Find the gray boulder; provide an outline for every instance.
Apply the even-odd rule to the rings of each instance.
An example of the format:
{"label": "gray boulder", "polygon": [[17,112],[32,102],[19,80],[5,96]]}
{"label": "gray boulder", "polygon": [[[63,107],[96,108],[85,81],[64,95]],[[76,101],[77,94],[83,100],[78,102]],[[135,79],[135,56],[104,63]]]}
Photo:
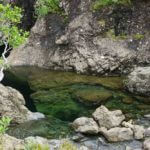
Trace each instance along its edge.
{"label": "gray boulder", "polygon": [[1,83],[0,85],[0,115],[3,116],[7,116],[11,118],[13,122],[22,123],[31,120],[35,120],[40,119],[44,117],[44,115],[40,113],[33,113],[28,110],[25,106],[25,101],[21,93],[14,89],[10,87],[4,86]]}
{"label": "gray boulder", "polygon": [[99,132],[103,134],[106,139],[110,142],[119,142],[123,141],[132,140],[133,138],[133,131],[129,128],[118,127],[112,128],[108,130],[104,127],[101,127],[99,131]]}
{"label": "gray boulder", "polygon": [[125,86],[127,90],[133,93],[139,94],[141,95],[150,96],[150,67],[137,67],[139,68],[135,68],[134,71],[129,74],[127,79],[126,79],[124,83],[125,83]]}
{"label": "gray boulder", "polygon": [[97,124],[92,118],[82,117],[77,119],[72,123],[72,126],[76,132],[86,133],[93,134],[97,134],[99,130],[99,128]]}
{"label": "gray boulder", "polygon": [[108,129],[119,126],[125,118],[125,116],[123,115],[121,110],[111,111],[109,111],[106,107],[102,105],[101,107],[100,105],[100,107],[96,109],[96,111],[92,114],[94,118],[99,124],[100,127],[106,127]]}
{"label": "gray boulder", "polygon": [[143,144],[143,146],[144,150],[150,150],[150,138],[148,139],[146,139]]}

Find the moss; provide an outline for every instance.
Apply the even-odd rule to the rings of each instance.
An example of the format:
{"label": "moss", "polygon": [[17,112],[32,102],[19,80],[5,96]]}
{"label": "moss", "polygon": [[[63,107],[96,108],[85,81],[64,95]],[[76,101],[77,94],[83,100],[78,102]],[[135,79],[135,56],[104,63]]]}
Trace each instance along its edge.
{"label": "moss", "polygon": [[112,93],[110,91],[106,90],[102,90],[91,88],[90,89],[86,89],[80,90],[75,93],[76,98],[85,103],[91,105],[97,105],[108,100],[108,99],[112,97]]}
{"label": "moss", "polygon": [[27,122],[25,123],[16,125],[11,127],[10,125],[8,132],[7,133],[12,136],[15,136],[16,138],[23,139],[30,136],[39,136],[44,137],[50,139],[58,138],[62,137],[63,138],[72,134],[73,133],[72,129],[68,126],[68,122],[65,122],[51,116],[47,116],[46,119],[39,120]]}
{"label": "moss", "polygon": [[144,36],[143,34],[136,33],[138,34],[133,35],[133,38],[137,40],[141,40],[145,37]]}
{"label": "moss", "polygon": [[122,98],[122,102],[126,104],[131,104],[135,101],[134,100],[132,97],[126,96]]}
{"label": "moss", "polygon": [[105,36],[114,40],[123,40],[127,39],[127,35],[123,34],[117,35],[116,37],[115,32],[115,30],[113,29],[109,29],[105,34]]}
{"label": "moss", "polygon": [[131,0],[97,0],[93,3],[92,7],[93,11],[96,11],[101,9],[102,8],[109,6],[115,5],[119,5],[130,6],[131,4]]}
{"label": "moss", "polygon": [[43,113],[47,115],[51,115],[62,120],[67,121],[72,121],[78,117],[82,115],[85,115],[90,114],[90,109],[85,107],[79,103],[78,103],[72,99],[71,95],[68,90],[60,90],[60,91],[56,89],[57,90],[43,91],[39,91],[33,94],[32,95],[32,99],[34,100],[38,111]]}
{"label": "moss", "polygon": [[123,87],[123,78],[121,77],[101,77],[93,76],[83,75],[79,75],[75,73],[67,72],[49,71],[45,72],[41,71],[42,72],[37,72],[37,73],[32,75],[30,78],[29,83],[31,88],[36,91],[39,90],[47,90],[51,88],[62,87],[74,84],[81,83],[93,85],[96,84],[102,85],[113,89],[122,89]]}

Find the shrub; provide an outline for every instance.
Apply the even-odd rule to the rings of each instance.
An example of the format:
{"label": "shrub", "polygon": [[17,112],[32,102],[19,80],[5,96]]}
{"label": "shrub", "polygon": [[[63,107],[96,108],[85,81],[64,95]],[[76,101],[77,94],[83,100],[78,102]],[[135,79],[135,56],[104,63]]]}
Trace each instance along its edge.
{"label": "shrub", "polygon": [[131,4],[131,0],[96,0],[93,5],[93,10],[97,10],[104,7],[112,5],[130,5]]}
{"label": "shrub", "polygon": [[61,13],[62,11],[60,7],[59,6],[60,0],[38,0],[35,6],[35,11],[37,16],[41,17],[47,15],[49,13]]}
{"label": "shrub", "polygon": [[0,121],[0,135],[6,134],[5,133],[8,129],[9,124],[10,126],[11,119],[8,117],[2,117]]}

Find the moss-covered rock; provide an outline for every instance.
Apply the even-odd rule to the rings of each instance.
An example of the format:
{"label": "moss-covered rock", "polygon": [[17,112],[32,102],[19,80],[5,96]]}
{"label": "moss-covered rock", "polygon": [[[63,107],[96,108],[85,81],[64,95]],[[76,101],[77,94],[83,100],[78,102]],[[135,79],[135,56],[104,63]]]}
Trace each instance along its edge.
{"label": "moss-covered rock", "polygon": [[111,92],[107,90],[94,89],[90,88],[91,89],[87,89],[79,90],[76,92],[75,93],[76,98],[80,101],[85,103],[86,104],[93,105],[97,105],[108,100],[108,99],[112,97],[112,92]]}
{"label": "moss-covered rock", "polygon": [[50,71],[46,71],[42,72],[41,70],[41,72],[34,74],[31,75],[29,82],[32,89],[36,91],[36,90],[47,89],[54,88],[62,86],[72,85],[73,84],[82,83],[86,84],[95,85],[95,84],[105,86],[112,89],[122,89],[123,87],[123,77],[99,77],[95,76],[81,75],[74,73],[70,72],[66,72]]}
{"label": "moss-covered rock", "polygon": [[57,90],[41,91],[37,91],[36,93],[32,94],[32,98],[35,102],[38,111],[39,111],[47,115],[51,115],[62,120],[69,121],[71,121],[81,116],[82,115],[86,115],[90,114],[90,109],[91,111],[94,109],[88,108],[87,108],[83,105],[82,105],[74,100],[73,99],[71,96],[72,95],[68,93],[68,90],[60,90],[60,91],[56,89]]}

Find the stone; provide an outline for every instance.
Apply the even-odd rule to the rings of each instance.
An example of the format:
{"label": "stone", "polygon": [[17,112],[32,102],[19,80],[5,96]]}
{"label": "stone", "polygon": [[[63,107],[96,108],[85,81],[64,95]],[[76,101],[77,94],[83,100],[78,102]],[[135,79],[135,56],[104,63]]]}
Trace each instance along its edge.
{"label": "stone", "polygon": [[138,140],[140,139],[143,139],[144,137],[145,130],[143,126],[135,125],[133,126],[134,138]]}
{"label": "stone", "polygon": [[98,108],[96,110],[92,115],[96,121],[98,121],[100,127],[105,127],[109,129],[115,127],[119,126],[125,118],[125,116],[123,115],[121,110],[111,111],[109,111],[106,107],[102,105],[103,106],[101,106]]}
{"label": "stone", "polygon": [[132,130],[134,134],[134,138],[138,140],[141,139],[143,139],[144,138],[145,130],[143,126],[138,125],[134,125],[129,122],[125,122],[125,120],[122,124],[123,127],[124,125],[124,127],[132,129]]}
{"label": "stone", "polygon": [[129,74],[127,79],[126,79],[124,83],[125,83],[125,88],[129,91],[133,93],[134,93],[146,96],[150,96],[150,67],[138,67],[136,68]]}
{"label": "stone", "polygon": [[19,92],[16,90],[10,87],[4,86],[1,84],[0,85],[0,115],[3,116],[7,116],[11,118],[14,122],[20,123],[24,122],[28,120],[27,117],[28,119],[28,113],[32,113],[25,107],[25,101],[23,97],[20,92]]}
{"label": "stone", "polygon": [[111,92],[107,90],[91,89],[85,89],[81,90],[81,89],[76,92],[75,93],[76,98],[80,101],[90,106],[93,105],[98,105],[103,102],[105,102],[112,97],[112,93]]}
{"label": "stone", "polygon": [[44,119],[45,117],[45,115],[39,112],[32,112],[28,113],[29,115],[28,114],[28,119],[29,121],[34,120]]}
{"label": "stone", "polygon": [[2,145],[1,143],[0,145],[0,149],[5,150],[13,150],[11,149],[18,150],[23,150],[24,148],[24,141],[20,139],[16,139],[15,137],[12,137],[6,134],[4,134],[1,138]]}
{"label": "stone", "polygon": [[82,146],[78,149],[81,150],[89,150],[86,146]]}
{"label": "stone", "polygon": [[150,150],[150,138],[148,139],[146,139],[143,144],[143,146],[144,150]]}
{"label": "stone", "polygon": [[108,130],[104,127],[101,127],[99,130],[99,132],[103,134],[106,139],[110,142],[119,142],[123,141],[132,140],[133,138],[133,131],[129,128],[118,127],[112,128]]}
{"label": "stone", "polygon": [[[150,54],[149,50],[150,46],[150,42],[149,34],[144,35],[149,31],[148,25],[149,19],[149,5],[146,3],[137,2],[138,4],[134,6],[135,8],[132,13],[124,13],[125,10],[122,11],[118,8],[114,9],[110,7],[110,11],[108,7],[109,15],[103,14],[99,19],[99,15],[95,15],[91,10],[92,1],[83,0],[76,3],[73,1],[69,1],[63,0],[60,4],[62,8],[66,13],[68,17],[66,22],[63,17],[56,14],[48,14],[47,16],[37,19],[35,24],[31,30],[31,33],[27,43],[12,51],[9,57],[9,63],[13,65],[26,65],[39,66],[45,68],[57,70],[61,70],[74,71],[80,73],[86,73],[104,75],[102,74],[123,73],[128,73],[134,65],[145,64],[150,64]],[[122,39],[114,34],[107,36],[108,31],[112,29],[112,25],[114,27],[117,20],[119,25],[116,27],[115,31],[119,35],[123,33],[127,34],[126,38]],[[137,33],[140,32],[144,36],[144,40],[134,40],[134,37],[128,36],[131,33]],[[116,16],[111,14],[119,12],[122,17],[118,21]],[[124,21],[129,23],[121,23]],[[106,22],[107,26],[104,25]],[[27,6],[31,3],[27,4]]]}
{"label": "stone", "polygon": [[84,117],[80,117],[82,118],[77,118],[72,124],[72,126],[76,132],[78,132],[90,134],[97,134],[99,129],[99,128],[97,124],[94,120],[95,119]]}
{"label": "stone", "polygon": [[144,136],[146,137],[150,137],[150,127],[146,129],[145,130]]}

